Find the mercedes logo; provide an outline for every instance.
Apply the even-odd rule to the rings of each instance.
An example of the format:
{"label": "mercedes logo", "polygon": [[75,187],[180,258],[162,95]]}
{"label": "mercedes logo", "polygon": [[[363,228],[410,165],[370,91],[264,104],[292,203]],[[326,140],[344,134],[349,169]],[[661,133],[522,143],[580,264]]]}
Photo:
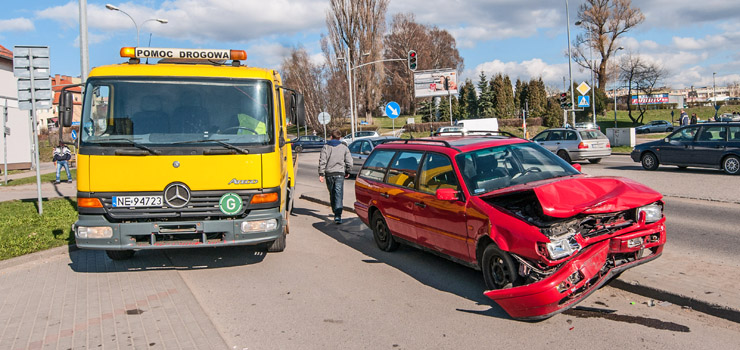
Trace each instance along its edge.
{"label": "mercedes logo", "polygon": [[190,191],[187,186],[181,183],[172,183],[165,188],[164,193],[164,200],[170,207],[175,208],[181,208],[188,204],[191,195]]}

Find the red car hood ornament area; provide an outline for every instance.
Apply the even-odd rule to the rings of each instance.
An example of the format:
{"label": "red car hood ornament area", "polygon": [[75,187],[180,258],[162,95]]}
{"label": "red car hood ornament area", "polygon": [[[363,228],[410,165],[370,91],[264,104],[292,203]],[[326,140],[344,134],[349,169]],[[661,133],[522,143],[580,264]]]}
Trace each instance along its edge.
{"label": "red car hood ornament area", "polygon": [[[652,205],[662,207],[662,195],[646,186],[626,178],[576,176],[566,179],[560,178],[511,187],[505,191],[482,198],[489,203],[509,209],[509,215],[534,223],[531,230],[539,230],[543,235],[536,257],[525,250],[511,251],[519,261],[529,260],[528,269],[537,270],[537,274],[529,273],[525,282],[510,288],[490,290],[483,293],[502,307],[511,317],[521,319],[543,319],[569,309],[595,291],[619,272],[655,259],[661,254],[665,241],[665,218],[661,215],[646,222],[646,215],[639,208]],[[500,197],[534,192],[542,211],[538,217],[528,216],[507,206]],[[565,238],[574,247],[572,255],[554,258],[548,256],[546,245]],[[562,232],[569,230],[570,234],[565,236]]]}

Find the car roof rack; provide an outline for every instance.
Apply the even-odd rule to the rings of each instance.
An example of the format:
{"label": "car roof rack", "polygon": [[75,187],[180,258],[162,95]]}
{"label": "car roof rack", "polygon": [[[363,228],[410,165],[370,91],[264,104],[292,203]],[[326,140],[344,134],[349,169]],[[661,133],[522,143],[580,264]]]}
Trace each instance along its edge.
{"label": "car roof rack", "polygon": [[461,151],[461,150],[455,147],[454,147],[448,142],[444,140],[438,140],[422,138],[420,139],[407,139],[391,140],[385,143],[403,142],[404,144],[408,144],[409,142],[418,143],[440,143],[446,147],[449,148],[459,151]]}

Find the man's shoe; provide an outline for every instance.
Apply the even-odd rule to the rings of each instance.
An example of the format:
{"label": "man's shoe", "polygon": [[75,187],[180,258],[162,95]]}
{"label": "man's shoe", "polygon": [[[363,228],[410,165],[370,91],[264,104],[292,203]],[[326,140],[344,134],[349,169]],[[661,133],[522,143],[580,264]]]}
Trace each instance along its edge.
{"label": "man's shoe", "polygon": [[60,184],[60,180],[55,180],[55,184]]}
{"label": "man's shoe", "polygon": [[68,179],[67,182],[67,183],[71,183],[74,181],[72,179]]}
{"label": "man's shoe", "polygon": [[340,218],[335,218],[334,221],[335,224],[340,224],[342,223],[342,219]]}

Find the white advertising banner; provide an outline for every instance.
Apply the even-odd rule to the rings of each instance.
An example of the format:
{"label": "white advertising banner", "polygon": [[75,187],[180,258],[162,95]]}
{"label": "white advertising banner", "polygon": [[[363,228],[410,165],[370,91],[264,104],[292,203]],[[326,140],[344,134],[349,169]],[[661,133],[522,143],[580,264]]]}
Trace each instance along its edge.
{"label": "white advertising banner", "polygon": [[[414,83],[415,97],[418,98],[424,97],[445,96],[449,94],[458,95],[458,89],[457,72],[452,69],[441,69],[439,70],[418,71],[414,73]],[[445,82],[447,85],[448,89],[445,89]]]}

